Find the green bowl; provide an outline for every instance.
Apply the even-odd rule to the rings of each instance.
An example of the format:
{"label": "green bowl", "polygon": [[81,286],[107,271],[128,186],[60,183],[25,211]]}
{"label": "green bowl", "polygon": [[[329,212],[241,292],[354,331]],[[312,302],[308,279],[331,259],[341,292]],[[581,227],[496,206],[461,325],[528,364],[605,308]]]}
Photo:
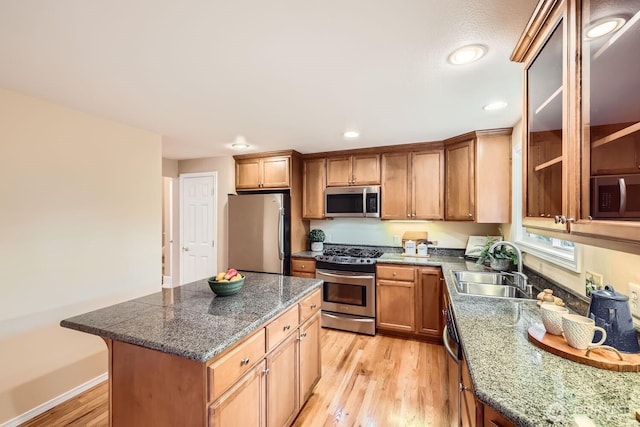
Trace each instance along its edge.
{"label": "green bowl", "polygon": [[214,277],[208,279],[208,283],[210,288],[216,295],[221,296],[227,296],[235,294],[240,291],[243,286],[245,280],[245,276],[241,279],[234,281],[222,282],[214,280]]}

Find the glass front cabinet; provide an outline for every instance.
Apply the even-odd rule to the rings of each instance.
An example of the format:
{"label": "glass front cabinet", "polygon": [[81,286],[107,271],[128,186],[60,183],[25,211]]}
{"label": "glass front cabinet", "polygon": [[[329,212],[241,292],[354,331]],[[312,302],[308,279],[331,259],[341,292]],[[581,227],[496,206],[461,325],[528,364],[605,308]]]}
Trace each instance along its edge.
{"label": "glass front cabinet", "polygon": [[640,243],[640,77],[640,53],[640,0],[618,0],[614,2],[595,0],[540,0],[510,59],[524,64],[523,160],[524,164],[523,223],[526,228],[564,233],[566,239],[583,241],[592,237],[633,244]]}

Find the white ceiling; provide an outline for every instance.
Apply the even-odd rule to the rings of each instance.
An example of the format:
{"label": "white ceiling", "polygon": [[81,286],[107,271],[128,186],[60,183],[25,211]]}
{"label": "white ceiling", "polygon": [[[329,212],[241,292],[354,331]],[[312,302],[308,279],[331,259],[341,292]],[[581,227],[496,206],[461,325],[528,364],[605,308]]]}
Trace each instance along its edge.
{"label": "white ceiling", "polygon": [[[520,118],[522,65],[508,59],[537,1],[533,0],[402,0],[336,0],[314,1],[286,0],[109,0],[4,0],[0,2],[0,86],[162,134],[164,157],[179,159],[234,154],[229,146],[236,135],[244,135],[253,148],[249,152],[294,149],[304,153],[445,139],[471,130],[511,126]],[[473,42],[488,46],[488,56],[468,66],[452,66],[445,61],[453,49]],[[505,110],[493,112],[482,111],[483,104],[502,99],[510,104]],[[345,142],[341,134],[348,128],[358,129],[362,135],[356,142]]]}

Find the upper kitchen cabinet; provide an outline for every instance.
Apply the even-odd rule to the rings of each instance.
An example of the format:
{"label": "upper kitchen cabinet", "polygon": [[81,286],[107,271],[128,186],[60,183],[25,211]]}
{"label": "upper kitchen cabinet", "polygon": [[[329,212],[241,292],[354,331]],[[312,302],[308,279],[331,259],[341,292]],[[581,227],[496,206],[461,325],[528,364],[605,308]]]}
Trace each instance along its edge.
{"label": "upper kitchen cabinet", "polygon": [[472,221],[479,223],[510,223],[511,201],[511,134],[512,128],[472,132],[444,141],[445,147],[445,220]]}
{"label": "upper kitchen cabinet", "polygon": [[372,154],[368,154],[348,155],[336,157],[330,157],[326,159],[327,163],[327,186],[371,185],[375,185],[380,184],[380,155],[376,153]]}
{"label": "upper kitchen cabinet", "polygon": [[405,220],[409,219],[422,220],[444,220],[444,151],[440,143],[438,146],[430,149],[408,152],[391,152],[382,154],[382,194],[381,219]]}
{"label": "upper kitchen cabinet", "polygon": [[516,57],[524,63],[524,82],[525,102],[523,126],[526,136],[523,145],[523,158],[525,175],[523,193],[524,225],[531,228],[543,228],[566,231],[566,218],[575,218],[576,208],[574,194],[577,187],[576,171],[570,145],[570,118],[569,100],[575,84],[567,78],[568,71],[575,68],[575,64],[570,64],[568,52],[570,45],[569,32],[572,27],[572,18],[567,9],[567,1],[541,1],[536,9],[512,58]]}
{"label": "upper kitchen cabinet", "polygon": [[261,154],[236,155],[234,157],[236,164],[236,190],[284,189],[291,187],[292,161],[292,157],[298,153],[291,151]]}
{"label": "upper kitchen cabinet", "polygon": [[[640,0],[622,0],[611,2],[584,0],[581,6],[582,31],[580,36],[582,80],[582,115],[581,119],[582,153],[581,209],[578,221],[571,226],[571,232],[578,235],[595,235],[617,240],[640,241],[640,101],[640,80],[637,73],[640,68],[640,57],[637,50],[640,45]],[[608,25],[612,31],[602,36],[601,25]]]}
{"label": "upper kitchen cabinet", "polygon": [[326,185],[326,158],[315,158],[313,159],[305,159],[303,163],[303,219],[324,219],[324,192]]}

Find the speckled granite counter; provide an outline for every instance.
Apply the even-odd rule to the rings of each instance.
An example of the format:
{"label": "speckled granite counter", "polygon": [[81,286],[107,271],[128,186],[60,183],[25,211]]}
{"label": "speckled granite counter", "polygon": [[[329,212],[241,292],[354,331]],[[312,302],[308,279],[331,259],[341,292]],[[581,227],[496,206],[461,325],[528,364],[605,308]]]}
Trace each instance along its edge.
{"label": "speckled granite counter", "polygon": [[456,322],[469,367],[477,398],[493,407],[519,426],[640,426],[635,419],[635,410],[640,409],[640,373],[619,373],[600,369],[572,362],[547,352],[530,343],[527,337],[527,329],[532,323],[542,323],[535,301],[491,298],[458,294],[455,289],[450,270],[479,269],[474,263],[450,257],[412,258],[386,254],[380,258],[379,262],[413,265],[441,266],[451,298]]}
{"label": "speckled granite counter", "polygon": [[213,357],[322,285],[322,281],[269,274],[246,273],[245,284],[238,294],[226,297],[218,297],[213,294],[205,280],[170,289],[63,320],[61,326],[104,337],[160,351],[203,362]]}
{"label": "speckled granite counter", "polygon": [[321,253],[323,252],[305,251],[300,251],[302,252],[297,252],[291,255],[292,258],[302,258],[315,259],[315,256],[323,254]]}

